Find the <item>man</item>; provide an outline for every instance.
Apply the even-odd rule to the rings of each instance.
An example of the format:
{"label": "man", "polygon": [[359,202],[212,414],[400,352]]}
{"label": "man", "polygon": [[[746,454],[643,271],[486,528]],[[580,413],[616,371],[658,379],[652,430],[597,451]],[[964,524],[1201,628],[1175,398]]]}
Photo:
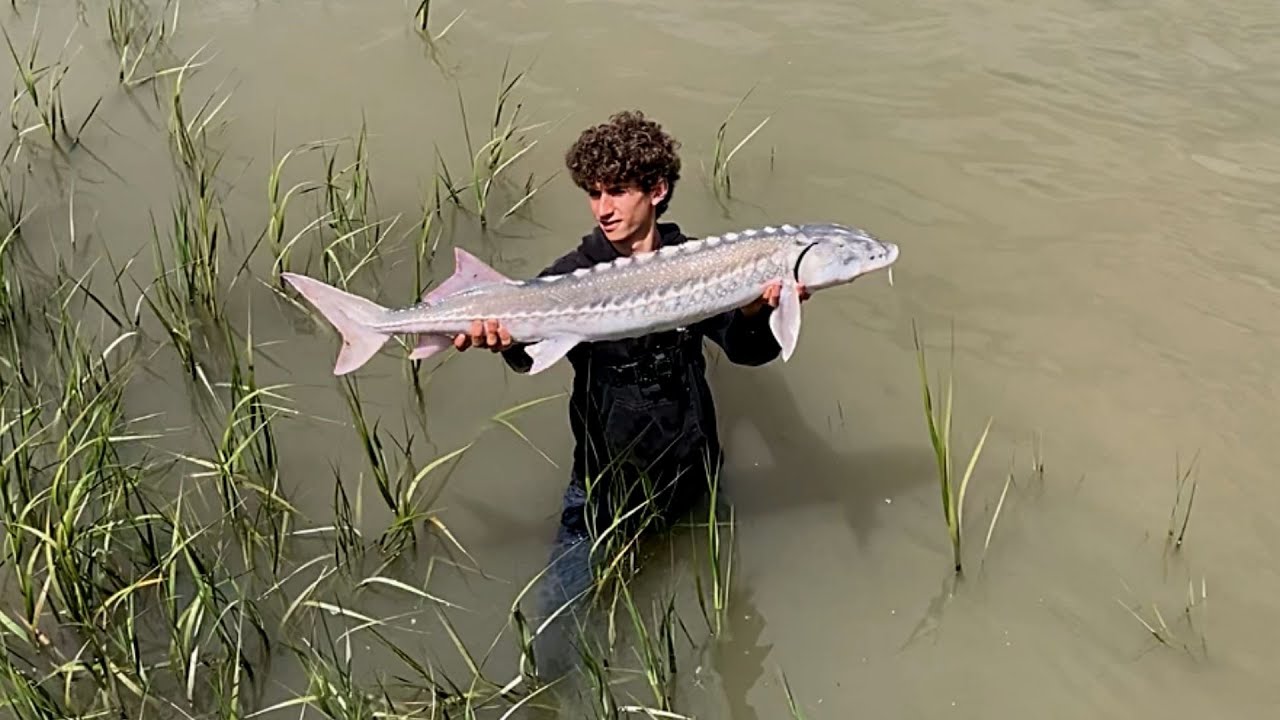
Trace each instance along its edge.
{"label": "man", "polygon": [[[565,495],[557,543],[560,549],[590,546],[580,541],[607,528],[614,518],[648,499],[651,513],[637,512],[635,516],[670,520],[690,506],[708,486],[708,473],[717,473],[723,463],[714,405],[706,379],[702,340],[707,337],[720,346],[731,363],[760,366],[779,356],[780,349],[769,327],[769,314],[779,301],[780,285],[771,285],[754,303],[683,329],[661,332],[638,338],[579,344],[567,356],[575,372],[570,402],[570,424],[575,441],[571,480]],[[596,226],[575,249],[561,256],[540,274],[558,274],[689,240],[675,223],[659,223],[671,201],[681,169],[677,141],[639,111],[614,114],[608,122],[585,130],[566,153],[566,165],[575,184],[587,193]],[[455,337],[455,348],[486,347],[498,352],[514,370],[526,373],[533,363],[521,345],[513,345],[509,333],[495,320],[477,319],[469,332]],[[581,564],[572,568],[570,597],[590,579]],[[588,485],[593,488],[590,509],[586,501]],[[801,301],[809,296],[801,287]]]}

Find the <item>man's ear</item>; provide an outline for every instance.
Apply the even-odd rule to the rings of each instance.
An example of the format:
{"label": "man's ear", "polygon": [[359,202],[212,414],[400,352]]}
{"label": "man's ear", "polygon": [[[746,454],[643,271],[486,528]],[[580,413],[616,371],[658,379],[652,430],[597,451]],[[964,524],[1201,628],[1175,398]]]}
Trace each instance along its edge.
{"label": "man's ear", "polygon": [[659,179],[655,184],[649,194],[651,205],[656,206],[667,196],[669,188],[665,179]]}

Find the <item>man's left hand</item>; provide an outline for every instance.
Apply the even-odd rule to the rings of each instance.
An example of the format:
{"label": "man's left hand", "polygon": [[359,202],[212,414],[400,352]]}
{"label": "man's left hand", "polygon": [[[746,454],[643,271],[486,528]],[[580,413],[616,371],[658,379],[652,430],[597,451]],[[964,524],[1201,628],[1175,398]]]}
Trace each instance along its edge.
{"label": "man's left hand", "polygon": [[[777,308],[782,290],[782,283],[779,279],[766,285],[763,295],[742,308],[743,314],[749,317],[756,314],[766,306]],[[812,296],[803,285],[797,285],[800,301],[804,302]]]}

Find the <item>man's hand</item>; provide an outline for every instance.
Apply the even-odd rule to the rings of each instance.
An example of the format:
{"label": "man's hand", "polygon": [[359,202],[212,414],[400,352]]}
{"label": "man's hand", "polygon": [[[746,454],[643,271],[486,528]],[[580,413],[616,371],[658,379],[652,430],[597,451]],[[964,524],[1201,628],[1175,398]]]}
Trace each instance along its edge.
{"label": "man's hand", "polygon": [[473,321],[469,333],[460,333],[454,339],[454,345],[457,350],[462,351],[472,347],[487,347],[494,352],[500,352],[509,349],[513,343],[509,332],[497,319]]}
{"label": "man's hand", "polygon": [[[776,309],[778,305],[782,290],[782,281],[772,281],[766,286],[762,296],[742,308],[743,314],[748,317],[755,315],[767,305]],[[803,285],[798,285],[797,289],[801,303],[812,297]]]}

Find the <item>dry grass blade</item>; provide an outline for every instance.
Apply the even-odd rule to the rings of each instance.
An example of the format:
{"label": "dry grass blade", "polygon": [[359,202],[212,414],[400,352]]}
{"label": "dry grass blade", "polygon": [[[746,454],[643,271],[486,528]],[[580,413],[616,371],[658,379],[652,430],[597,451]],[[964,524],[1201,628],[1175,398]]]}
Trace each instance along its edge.
{"label": "dry grass blade", "polygon": [[493,416],[491,420],[505,427],[525,442],[554,467],[559,468],[558,464],[535,444],[508,419],[519,412],[547,401],[563,397],[565,393],[559,393],[528,401],[507,409]]}
{"label": "dry grass blade", "polygon": [[788,706],[789,711],[794,720],[806,720],[806,717],[803,713],[796,700],[785,672],[779,670],[779,677],[783,687]]}
{"label": "dry grass blade", "polygon": [[999,498],[991,519],[984,543],[983,552],[983,559],[979,566],[985,565],[985,558],[988,551],[995,527],[1003,507],[1006,496],[1013,479],[1013,474],[1009,473]]}
{"label": "dry grass blade", "polygon": [[624,705],[618,707],[618,711],[636,714],[643,715],[653,718],[657,718],[677,720],[697,720],[694,717],[673,712],[639,705]]}
{"label": "dry grass blade", "polygon": [[363,580],[360,584],[360,588],[370,584],[380,584],[395,588],[412,594],[424,599],[450,607],[465,611],[468,611],[463,607],[401,581],[391,578],[383,576],[373,576]]}
{"label": "dry grass blade", "polygon": [[971,456],[960,483],[955,503],[956,523],[958,533],[963,530],[963,514],[967,489],[979,457],[987,439],[993,420],[989,418]]}

